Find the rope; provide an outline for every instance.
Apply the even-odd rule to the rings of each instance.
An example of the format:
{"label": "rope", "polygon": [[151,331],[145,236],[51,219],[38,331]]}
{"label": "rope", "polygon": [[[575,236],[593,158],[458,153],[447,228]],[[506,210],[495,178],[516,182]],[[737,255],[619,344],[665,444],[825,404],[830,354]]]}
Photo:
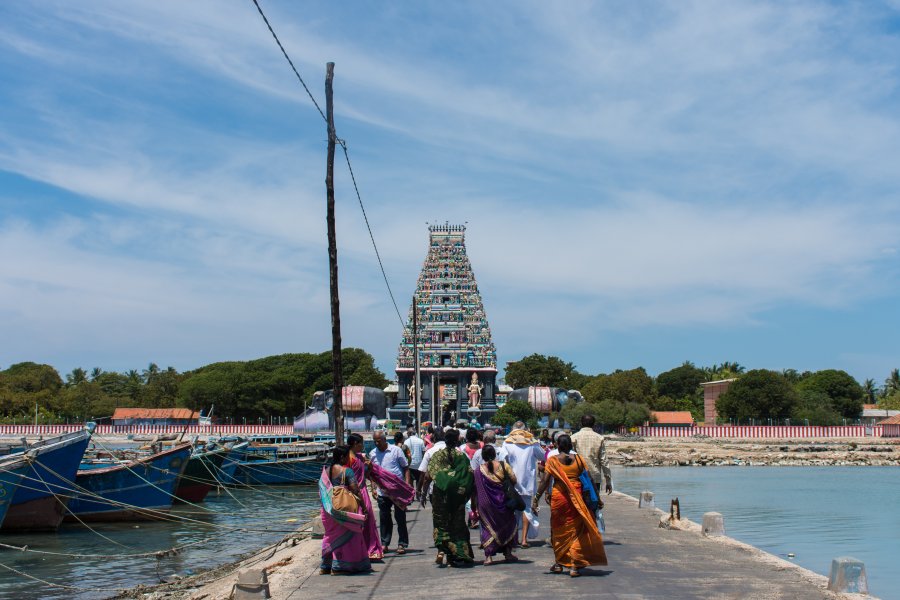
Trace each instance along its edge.
{"label": "rope", "polygon": [[128,588],[118,588],[84,587],[61,584],[54,583],[28,574],[3,563],[0,563],[0,567],[36,582],[41,583],[50,587],[64,589],[82,591],[99,591],[123,593]]}
{"label": "rope", "polygon": [[[404,329],[406,324],[401,315],[386,275],[385,269],[370,226],[352,167],[348,152],[346,141],[336,137],[336,133],[332,127],[328,134],[334,136],[343,149],[354,187],[373,246],[390,298],[401,325]],[[327,117],[320,107],[283,46],[257,0],[252,0],[264,22],[288,63],[323,119],[328,122]]]}

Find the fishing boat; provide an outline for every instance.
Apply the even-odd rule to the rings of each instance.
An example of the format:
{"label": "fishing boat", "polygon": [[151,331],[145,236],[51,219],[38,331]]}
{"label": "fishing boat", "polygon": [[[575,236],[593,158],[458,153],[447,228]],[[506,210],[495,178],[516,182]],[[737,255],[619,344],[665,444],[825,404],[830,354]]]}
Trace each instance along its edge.
{"label": "fishing boat", "polygon": [[14,495],[23,477],[27,472],[29,464],[24,456],[18,456],[0,461],[0,523],[2,523]]}
{"label": "fishing boat", "polygon": [[94,423],[88,423],[84,429],[30,444],[24,451],[4,457],[0,465],[0,470],[10,474],[22,459],[28,464],[20,474],[18,483],[2,521],[2,532],[41,531],[56,531],[63,519],[77,470],[95,427]]}
{"label": "fishing boat", "polygon": [[65,520],[83,522],[152,520],[162,518],[171,509],[177,484],[189,461],[192,449],[191,443],[183,443],[148,456],[122,461],[115,459],[85,463],[77,473],[75,480],[76,489],[69,504],[70,515]]}
{"label": "fishing boat", "polygon": [[231,446],[206,445],[208,446],[195,446],[187,465],[180,479],[175,491],[176,500],[193,503],[198,503],[203,501],[211,489],[219,485],[217,474],[221,469],[223,462],[231,451]]}
{"label": "fishing boat", "polygon": [[293,441],[283,444],[268,444],[265,438],[258,440],[251,438],[249,444],[243,448],[233,447],[231,455],[236,463],[236,469],[233,476],[226,483],[232,485],[271,485],[313,483],[318,481],[327,456],[328,446],[322,443],[300,442]]}
{"label": "fishing boat", "polygon": [[236,441],[230,442],[231,446],[231,450],[224,460],[220,468],[216,473],[217,477],[218,483],[222,485],[237,485],[238,481],[234,478],[239,462],[245,458],[244,451],[249,445],[249,441],[236,437]]}

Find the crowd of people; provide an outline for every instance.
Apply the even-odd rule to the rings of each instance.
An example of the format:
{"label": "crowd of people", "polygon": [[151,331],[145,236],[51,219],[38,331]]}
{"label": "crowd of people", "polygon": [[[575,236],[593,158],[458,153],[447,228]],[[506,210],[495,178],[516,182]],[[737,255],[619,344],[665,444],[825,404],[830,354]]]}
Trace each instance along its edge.
{"label": "crowd of people", "polygon": [[[541,498],[549,505],[549,537],[555,558],[549,572],[579,577],[582,567],[607,564],[602,535],[602,489],[611,494],[612,482],[603,436],[594,430],[595,418],[587,414],[575,434],[544,431],[539,439],[518,421],[500,445],[495,431],[468,428],[464,425],[443,429],[430,427],[421,438],[412,428],[396,434],[391,445],[383,431],[373,433],[375,448],[365,455],[361,435],[349,434],[346,445],[334,447],[331,462],[324,468],[319,485],[324,529],[321,574],[365,573],[391,549],[396,523],[397,541],[394,552],[405,555],[409,545],[406,514],[412,503],[431,504],[437,564],[458,567],[474,565],[475,557],[471,539],[472,529],[479,530],[478,548],[484,553],[484,565],[492,565],[501,555],[506,562],[518,561],[517,548],[527,549],[540,535]],[[373,495],[379,508],[377,526],[373,508]]]}

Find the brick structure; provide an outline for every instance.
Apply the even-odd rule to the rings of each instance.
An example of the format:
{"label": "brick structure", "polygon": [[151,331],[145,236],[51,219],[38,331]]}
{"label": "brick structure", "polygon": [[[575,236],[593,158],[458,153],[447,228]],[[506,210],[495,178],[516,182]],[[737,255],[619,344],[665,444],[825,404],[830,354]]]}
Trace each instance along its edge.
{"label": "brick structure", "polygon": [[737,380],[733,378],[718,381],[706,382],[700,384],[704,392],[704,420],[706,425],[715,425],[717,422],[716,401],[728,388],[732,382]]}

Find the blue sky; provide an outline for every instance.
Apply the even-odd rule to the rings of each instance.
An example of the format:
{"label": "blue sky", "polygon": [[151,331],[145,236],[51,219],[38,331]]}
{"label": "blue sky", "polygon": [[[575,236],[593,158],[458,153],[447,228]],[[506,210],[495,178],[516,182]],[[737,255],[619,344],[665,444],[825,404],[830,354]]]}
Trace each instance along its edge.
{"label": "blue sky", "polygon": [[[426,222],[468,222],[468,247],[502,363],[535,352],[559,355],[589,374],[643,365],[653,375],[689,360],[702,365],[730,360],[752,368],[840,369],[881,382],[900,362],[900,55],[900,3],[863,3],[333,2],[260,1],[319,103],[324,103],[324,63],[334,60],[337,134],[347,141],[372,225],[404,317],[426,249]],[[0,3],[0,361],[0,367],[26,360],[51,363],[64,373],[76,366],[124,371],[154,362],[186,371],[207,363],[330,348],[324,189],[325,125],[286,64],[250,1],[98,1]],[[337,163],[338,231],[344,345],[365,347],[389,375],[402,330],[385,289],[345,167]]]}

